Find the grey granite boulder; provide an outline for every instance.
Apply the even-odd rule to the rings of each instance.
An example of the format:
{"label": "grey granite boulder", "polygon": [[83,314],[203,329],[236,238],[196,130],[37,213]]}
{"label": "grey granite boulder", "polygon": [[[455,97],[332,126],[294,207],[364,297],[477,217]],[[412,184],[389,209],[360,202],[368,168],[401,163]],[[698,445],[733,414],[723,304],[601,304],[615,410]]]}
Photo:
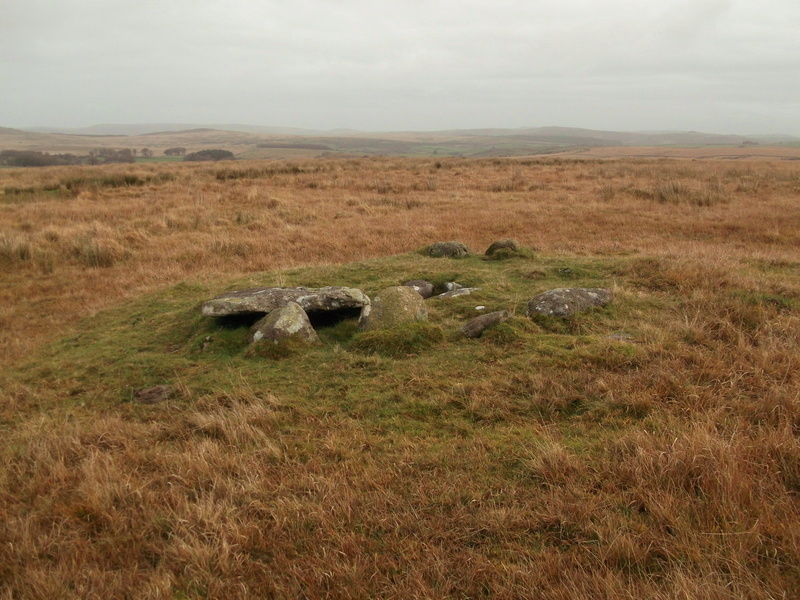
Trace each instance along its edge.
{"label": "grey granite boulder", "polygon": [[470,252],[468,247],[463,243],[456,241],[449,241],[447,242],[437,242],[433,244],[426,249],[426,254],[431,257],[438,258],[460,258],[468,256]]}
{"label": "grey granite boulder", "polygon": [[500,250],[504,250],[510,252],[519,252],[521,248],[520,244],[515,239],[507,238],[503,238],[492,243],[485,252],[485,256],[492,256]]}
{"label": "grey granite boulder", "polygon": [[405,323],[420,321],[427,321],[427,311],[422,296],[411,287],[403,286],[397,286],[383,289],[375,297],[370,305],[364,307],[359,320],[358,331],[369,331],[379,329],[387,329]]}
{"label": "grey granite boulder", "polygon": [[604,306],[611,302],[613,297],[610,290],[597,288],[558,288],[538,295],[531,299],[527,304],[526,317],[536,314],[564,317],[597,306]]}
{"label": "grey granite boulder", "polygon": [[434,286],[431,282],[423,280],[409,280],[402,285],[410,287],[416,291],[424,298],[428,298],[432,296],[434,292]]}
{"label": "grey granite boulder", "polygon": [[481,336],[486,329],[493,327],[509,319],[511,315],[507,310],[488,313],[477,317],[470,321],[461,328],[461,332],[468,338],[477,338]]}
{"label": "grey granite boulder", "polygon": [[297,302],[306,312],[319,311],[336,311],[346,309],[360,309],[370,304],[369,298],[360,289],[343,287],[303,288],[305,287],[283,288],[272,288],[268,287],[226,292],[202,304],[201,311],[204,316],[219,317],[252,313],[269,313],[291,302]]}
{"label": "grey granite boulder", "polygon": [[294,338],[310,344],[320,343],[320,339],[311,324],[306,313],[298,303],[291,301],[284,306],[271,311],[268,315],[253,325],[250,332],[250,339],[251,343],[267,340],[275,343],[288,338]]}

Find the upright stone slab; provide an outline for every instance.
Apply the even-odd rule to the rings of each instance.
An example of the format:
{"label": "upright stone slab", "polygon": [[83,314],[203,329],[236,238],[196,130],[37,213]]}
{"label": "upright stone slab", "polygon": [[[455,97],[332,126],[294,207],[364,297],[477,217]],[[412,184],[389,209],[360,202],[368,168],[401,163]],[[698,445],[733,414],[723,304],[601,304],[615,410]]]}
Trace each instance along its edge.
{"label": "upright stone slab", "polygon": [[297,302],[290,302],[284,306],[274,310],[265,317],[257,322],[251,329],[250,334],[251,343],[267,340],[277,343],[285,339],[292,338],[297,339],[309,344],[321,343],[318,335],[312,326],[305,311]]}
{"label": "upright stone slab", "polygon": [[380,329],[386,329],[411,322],[420,321],[427,321],[427,311],[422,296],[411,287],[403,286],[395,286],[383,290],[376,295],[371,304],[363,309],[358,328],[360,332]]}
{"label": "upright stone slab", "polygon": [[597,288],[558,288],[538,295],[531,299],[527,304],[526,316],[537,314],[564,317],[597,306],[604,306],[611,302],[613,297],[610,290]]}

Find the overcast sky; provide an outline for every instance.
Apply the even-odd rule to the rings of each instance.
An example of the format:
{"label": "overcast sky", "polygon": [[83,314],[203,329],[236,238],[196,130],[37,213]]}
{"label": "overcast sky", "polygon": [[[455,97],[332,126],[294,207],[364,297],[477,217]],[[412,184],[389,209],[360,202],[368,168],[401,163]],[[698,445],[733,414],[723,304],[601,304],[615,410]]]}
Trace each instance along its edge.
{"label": "overcast sky", "polygon": [[53,126],[76,127],[102,123],[240,123],[325,129],[414,130],[485,127],[565,126],[620,130],[694,130],[719,133],[800,133],[800,0],[291,0],[0,0],[0,127]]}

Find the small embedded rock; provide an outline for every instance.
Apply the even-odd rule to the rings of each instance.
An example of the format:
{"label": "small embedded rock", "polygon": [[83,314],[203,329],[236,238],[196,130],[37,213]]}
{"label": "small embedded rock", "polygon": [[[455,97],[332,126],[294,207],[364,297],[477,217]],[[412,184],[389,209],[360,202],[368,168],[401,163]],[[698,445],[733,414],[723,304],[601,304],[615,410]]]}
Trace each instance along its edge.
{"label": "small embedded rock", "polygon": [[626,343],[635,343],[636,339],[633,335],[621,332],[616,332],[610,334],[606,336],[609,340]]}
{"label": "small embedded rock", "polygon": [[437,242],[433,244],[426,249],[426,254],[431,257],[436,258],[460,258],[468,256],[470,252],[468,247],[463,243],[456,241],[449,241],[447,242]]}
{"label": "small embedded rock", "polygon": [[505,250],[511,252],[519,252],[521,248],[520,244],[515,239],[507,238],[503,238],[492,243],[485,252],[485,256],[491,256],[500,250]]}
{"label": "small embedded rock", "polygon": [[425,299],[429,298],[433,295],[434,291],[434,287],[433,283],[423,280],[409,280],[402,285],[410,287],[418,292]]}
{"label": "small embedded rock", "polygon": [[536,269],[538,270],[533,270],[525,274],[524,277],[531,280],[536,280],[544,278],[547,276],[546,272]]}
{"label": "small embedded rock", "polygon": [[312,326],[306,313],[297,302],[290,302],[285,306],[274,310],[265,317],[254,324],[250,332],[250,343],[267,340],[277,343],[281,340],[292,338],[311,344],[321,343],[318,335]]}
{"label": "small embedded rock", "polygon": [[470,321],[461,328],[461,332],[468,338],[477,338],[481,336],[486,329],[493,327],[509,319],[511,315],[507,310],[497,311],[485,314],[475,318]]}
{"label": "small embedded rock", "polygon": [[460,287],[458,288],[432,297],[432,299],[445,299],[458,297],[462,296],[469,295],[473,292],[478,290],[481,288],[472,288]]}
{"label": "small embedded rock", "polygon": [[147,388],[143,388],[133,391],[133,399],[137,402],[144,404],[152,405],[160,403],[170,398],[173,392],[170,386],[162,384]]}
{"label": "small embedded rock", "polygon": [[531,299],[527,304],[526,317],[534,314],[564,317],[597,306],[604,306],[611,302],[613,297],[610,290],[597,288],[558,288],[538,295]]}
{"label": "small embedded rock", "polygon": [[378,293],[369,305],[365,306],[362,311],[358,326],[358,331],[370,331],[380,329],[388,329],[401,324],[419,321],[427,321],[427,311],[422,296],[410,286],[394,286],[383,290]]}

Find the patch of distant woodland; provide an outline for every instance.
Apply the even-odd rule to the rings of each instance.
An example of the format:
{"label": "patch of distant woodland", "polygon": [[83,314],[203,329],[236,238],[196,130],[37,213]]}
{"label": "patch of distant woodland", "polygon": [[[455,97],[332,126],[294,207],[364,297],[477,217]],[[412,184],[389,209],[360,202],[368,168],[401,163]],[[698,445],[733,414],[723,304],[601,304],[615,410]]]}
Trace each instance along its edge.
{"label": "patch of distant woodland", "polygon": [[89,164],[91,165],[113,163],[135,163],[135,153],[129,149],[116,150],[112,149],[102,149],[94,151],[90,151],[89,155],[81,156],[68,153],[52,154],[36,151],[24,151],[6,150],[0,151],[0,165],[15,167],[39,167]]}
{"label": "patch of distant woodland", "polygon": [[[93,165],[119,163],[135,163],[137,157],[150,158],[154,155],[150,149],[144,148],[140,150],[132,149],[115,149],[104,148],[89,151],[88,155],[77,155],[69,153],[48,153],[39,151],[19,150],[0,150],[0,166],[17,167],[39,167],[81,165]],[[214,161],[235,159],[234,154],[230,151],[215,149],[208,149],[186,154],[186,148],[177,147],[164,150],[165,156],[183,156],[184,161]]]}
{"label": "patch of distant woodland", "polygon": [[184,161],[207,161],[230,160],[236,159],[233,153],[229,151],[217,149],[208,149],[191,153],[184,156]]}

